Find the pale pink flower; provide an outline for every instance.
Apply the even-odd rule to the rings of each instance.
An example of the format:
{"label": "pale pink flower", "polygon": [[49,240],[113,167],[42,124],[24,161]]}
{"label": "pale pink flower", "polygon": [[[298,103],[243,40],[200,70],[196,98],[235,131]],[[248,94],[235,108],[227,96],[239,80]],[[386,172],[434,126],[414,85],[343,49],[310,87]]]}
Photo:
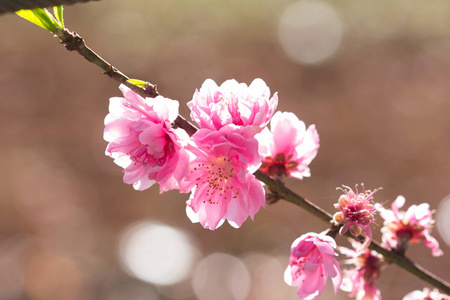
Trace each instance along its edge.
{"label": "pale pink flower", "polygon": [[143,98],[124,85],[119,85],[124,97],[114,97],[110,99],[109,112],[105,119],[104,139],[109,142],[105,154],[114,158],[114,162],[123,168],[124,177],[123,181],[128,184],[132,184],[136,190],[143,190],[148,188],[156,182],[160,184],[160,192],[179,187],[173,174],[180,160],[179,150],[188,138],[184,130],[180,129],[175,130],[170,126],[178,114],[178,102],[161,96],[154,98]]}
{"label": "pale pink flower", "polygon": [[202,128],[217,130],[228,124],[249,127],[245,134],[251,136],[261,131],[268,123],[274,113],[278,103],[278,97],[276,93],[270,99],[270,90],[262,79],[256,79],[248,86],[244,83],[239,83],[233,79],[225,81],[220,87],[211,79],[207,79],[203,84],[200,90],[196,90],[191,101],[187,104],[191,111],[191,118]]}
{"label": "pale pink flower", "polygon": [[[345,264],[351,264],[355,267],[351,269],[344,269],[343,272],[344,276],[340,289],[350,293],[350,297],[356,297],[356,300],[382,300],[380,291],[375,285],[381,273],[381,269],[385,267],[383,256],[375,251],[366,248],[362,250],[356,251],[343,247],[339,247],[339,252],[350,258],[350,259],[344,261]],[[361,245],[359,242],[351,241],[352,245],[355,249],[360,249]]]}
{"label": "pale pink flower", "polygon": [[294,241],[291,247],[291,252],[289,265],[284,274],[284,278],[286,283],[291,286],[297,286],[297,293],[300,298],[305,300],[316,299],[323,292],[329,275],[331,277],[335,294],[338,291],[342,281],[342,274],[338,263],[334,257],[338,254],[335,252],[336,244],[333,238],[322,233],[318,234],[314,233],[308,233],[301,236]]}
{"label": "pale pink flower", "polygon": [[432,291],[428,288],[424,288],[424,290],[422,291],[416,290],[412,292],[411,292],[404,296],[403,300],[450,300],[450,298],[448,295],[442,294],[436,289],[433,289]]}
{"label": "pale pink flower", "polygon": [[188,215],[193,222],[199,222],[206,228],[213,230],[222,224],[225,219],[234,227],[240,227],[249,215],[252,220],[260,208],[265,206],[265,194],[261,183],[251,174],[260,166],[260,158],[257,150],[258,144],[255,138],[243,138],[242,133],[243,129],[233,125],[228,125],[217,130],[201,129],[192,136],[192,140],[186,149],[190,156],[189,165],[185,166],[186,174],[184,180],[180,182],[181,192],[192,192],[187,202],[188,210]]}
{"label": "pale pink flower", "polygon": [[348,229],[356,238],[363,231],[365,235],[365,240],[360,249],[367,247],[370,243],[372,238],[372,232],[370,226],[374,222],[374,215],[378,210],[378,205],[373,205],[373,196],[378,190],[377,188],[373,191],[367,190],[366,192],[364,185],[362,185],[363,189],[360,194],[356,185],[355,188],[355,193],[350,187],[342,186],[346,189],[338,188],[345,193],[339,197],[338,204],[334,204],[335,208],[341,210],[333,216],[334,221],[339,224],[343,224],[340,230],[341,235],[345,233]]}
{"label": "pale pink flower", "polygon": [[382,241],[385,246],[396,250],[402,253],[405,251],[409,244],[416,243],[423,241],[427,247],[431,249],[433,256],[440,256],[444,254],[439,247],[439,243],[435,238],[431,236],[431,231],[434,221],[432,217],[433,211],[429,209],[429,204],[425,203],[410,206],[406,212],[398,210],[405,204],[405,198],[402,196],[398,196],[391,206],[392,210],[387,209],[383,209],[380,214],[384,221],[384,227],[381,229],[382,233]]}
{"label": "pale pink flower", "polygon": [[293,177],[300,179],[310,176],[310,170],[308,166],[317,154],[319,146],[319,137],[314,125],[309,126],[307,130],[304,122],[298,119],[295,114],[287,112],[276,112],[270,122],[271,128],[271,132],[267,127],[260,133],[255,136],[259,143],[259,152],[261,156],[262,164],[260,168],[261,171],[275,178]]}

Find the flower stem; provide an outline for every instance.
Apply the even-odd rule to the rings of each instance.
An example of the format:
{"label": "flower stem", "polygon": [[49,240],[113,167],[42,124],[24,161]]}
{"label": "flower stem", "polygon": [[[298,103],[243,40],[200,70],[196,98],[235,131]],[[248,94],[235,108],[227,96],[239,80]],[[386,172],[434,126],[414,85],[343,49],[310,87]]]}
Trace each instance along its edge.
{"label": "flower stem", "polygon": [[[137,86],[127,81],[129,78],[98,55],[87,46],[82,38],[77,34],[69,31],[66,29],[56,34],[68,50],[77,52],[90,62],[96,65],[102,69],[106,75],[119,82],[126,85],[135,92],[143,97],[155,97],[159,95],[155,85],[150,84],[145,88]],[[379,243],[372,241],[368,248],[376,251],[384,256],[389,262],[394,263],[416,276],[436,287],[446,294],[450,294],[450,284],[413,262],[404,256],[392,250],[381,247]],[[300,196],[260,171],[256,171],[254,174],[256,178],[266,184],[277,196],[306,210],[320,219],[328,223],[332,222],[332,215],[313,203]],[[194,134],[198,129],[184,118],[180,114],[174,122],[174,126],[184,129],[190,135]],[[348,236],[353,237],[348,231]]]}

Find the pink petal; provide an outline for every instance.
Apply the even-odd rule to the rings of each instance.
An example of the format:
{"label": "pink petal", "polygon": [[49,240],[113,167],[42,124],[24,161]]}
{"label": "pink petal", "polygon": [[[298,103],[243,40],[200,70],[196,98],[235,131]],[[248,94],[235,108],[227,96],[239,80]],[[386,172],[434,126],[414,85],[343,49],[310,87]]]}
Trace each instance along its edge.
{"label": "pink petal", "polygon": [[392,210],[397,217],[398,213],[398,212],[401,207],[403,207],[404,204],[406,200],[405,199],[403,196],[399,195],[396,199],[392,204]]}
{"label": "pink petal", "polygon": [[299,138],[303,139],[306,127],[303,121],[301,121],[292,113],[284,113],[278,112],[274,114],[271,123],[271,128],[274,135],[274,141],[276,149],[276,152],[292,153],[295,149],[294,146],[297,142]]}

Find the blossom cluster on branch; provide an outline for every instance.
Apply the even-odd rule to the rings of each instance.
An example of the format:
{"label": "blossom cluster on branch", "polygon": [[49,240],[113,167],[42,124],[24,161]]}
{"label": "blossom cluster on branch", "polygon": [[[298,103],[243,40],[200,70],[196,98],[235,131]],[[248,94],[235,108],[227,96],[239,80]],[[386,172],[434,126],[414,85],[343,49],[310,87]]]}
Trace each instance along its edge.
{"label": "blossom cluster on branch", "polygon": [[[191,193],[187,202],[187,213],[192,222],[200,222],[203,227],[214,230],[227,220],[233,227],[239,227],[250,216],[251,220],[266,202],[273,203],[281,198],[278,187],[284,187],[284,178],[289,177],[300,179],[310,176],[309,164],[316,157],[319,146],[319,137],[314,125],[308,127],[291,112],[275,112],[278,102],[278,94],[271,95],[270,90],[262,79],[256,79],[248,86],[230,79],[219,86],[211,79],[206,80],[187,105],[191,110],[191,117],[201,129],[192,127],[178,115],[178,101],[159,96],[155,85],[137,80],[131,80],[87,47],[80,36],[66,29],[63,20],[63,7],[54,7],[55,17],[45,9],[22,10],[15,12],[21,17],[53,33],[69,51],[75,50],[90,62],[100,67],[106,75],[122,83],[120,87],[124,97],[115,97],[110,99],[109,113],[105,119],[104,139],[109,143],[105,151],[124,172],[123,181],[138,190],[145,190],[157,182],[160,186],[160,192],[176,189],[183,193]],[[305,299],[316,299],[324,290],[328,276],[332,279],[335,294],[339,288],[359,300],[381,299],[381,293],[375,283],[388,263],[381,254],[366,248],[371,244],[372,234],[371,225],[375,222],[374,215],[379,212],[384,221],[382,232],[382,246],[377,251],[382,252],[389,249],[402,256],[410,244],[422,241],[431,249],[433,256],[444,255],[437,241],[431,234],[433,211],[429,209],[429,204],[412,205],[406,212],[398,210],[405,204],[405,198],[399,195],[392,205],[392,210],[386,209],[372,200],[377,189],[372,191],[363,188],[361,192],[343,185],[342,194],[334,206],[338,210],[334,215],[330,229],[321,233],[306,233],[292,243],[290,260],[284,276],[287,284],[296,286],[299,297]],[[338,230],[341,235],[349,232],[357,241],[352,241],[353,250],[339,246],[338,252],[350,258],[342,262],[354,267],[342,271],[337,260],[335,236]],[[422,291],[413,291],[405,296],[403,300],[448,300],[450,296],[426,288]],[[260,181],[262,172],[270,176],[278,186],[265,187],[253,174],[257,169]],[[420,273],[448,292],[450,286],[414,266]],[[299,196],[309,211],[319,212],[327,218],[332,217],[314,205]],[[266,127],[270,121],[271,131]]]}
{"label": "blossom cluster on branch", "polygon": [[[187,104],[191,111],[191,117],[200,128],[190,137],[183,128],[174,127],[174,121],[178,115],[178,101],[159,96],[145,99],[124,85],[119,86],[124,96],[110,98],[109,113],[105,119],[104,137],[108,144],[106,154],[114,159],[115,163],[123,168],[123,181],[134,186],[138,190],[145,190],[157,182],[160,186],[160,192],[176,189],[183,193],[190,193],[186,208],[187,214],[192,222],[199,222],[204,228],[215,230],[226,221],[234,227],[239,228],[249,216],[252,220],[261,207],[265,207],[266,200],[277,199],[277,192],[265,187],[253,174],[258,169],[282,184],[287,177],[302,179],[311,175],[309,165],[317,154],[319,146],[319,136],[314,125],[308,127],[291,112],[275,112],[278,102],[278,94],[271,95],[270,90],[262,79],[255,79],[249,86],[231,79],[218,86],[213,80],[207,79]],[[289,263],[284,276],[286,284],[297,287],[297,294],[302,299],[317,299],[325,288],[327,277],[331,278],[335,292],[341,289],[357,299],[381,299],[381,292],[376,286],[376,282],[387,263],[382,255],[367,248],[372,238],[371,226],[375,221],[375,214],[379,213],[384,220],[382,246],[404,253],[409,244],[423,241],[432,251],[433,256],[443,255],[437,242],[430,233],[433,222],[432,213],[428,204],[414,205],[406,212],[399,211],[406,200],[400,195],[392,205],[392,211],[373,201],[374,195],[379,189],[368,190],[362,185],[362,191],[345,186],[339,188],[343,193],[334,206],[337,210],[333,218],[332,229],[319,233],[305,233],[293,242]],[[358,241],[351,242],[354,249],[339,247],[337,251],[333,228],[338,228],[341,235],[350,232]],[[342,270],[336,258],[338,252],[350,258],[341,262],[353,267]]]}

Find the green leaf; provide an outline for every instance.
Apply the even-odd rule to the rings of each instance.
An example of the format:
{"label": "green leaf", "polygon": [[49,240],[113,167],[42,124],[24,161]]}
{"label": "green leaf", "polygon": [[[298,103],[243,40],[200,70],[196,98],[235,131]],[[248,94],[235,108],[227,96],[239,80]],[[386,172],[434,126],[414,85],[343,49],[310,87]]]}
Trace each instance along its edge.
{"label": "green leaf", "polygon": [[16,14],[33,23],[53,33],[54,33],[59,29],[63,29],[61,24],[49,13],[47,9],[36,8],[31,10],[20,10],[16,12]]}
{"label": "green leaf", "polygon": [[63,28],[64,28],[63,13],[63,7],[62,5],[60,6],[55,6],[54,9],[54,13],[57,19],[62,27]]}
{"label": "green leaf", "polygon": [[50,28],[51,26],[53,30],[49,30],[54,33],[55,33],[57,28],[62,29],[62,26],[47,9],[33,9],[33,11],[36,10],[35,14],[42,20],[49,24]]}
{"label": "green leaf", "polygon": [[138,86],[142,88],[145,88],[148,84],[147,82],[140,80],[134,79],[130,79],[126,81],[134,85]]}

